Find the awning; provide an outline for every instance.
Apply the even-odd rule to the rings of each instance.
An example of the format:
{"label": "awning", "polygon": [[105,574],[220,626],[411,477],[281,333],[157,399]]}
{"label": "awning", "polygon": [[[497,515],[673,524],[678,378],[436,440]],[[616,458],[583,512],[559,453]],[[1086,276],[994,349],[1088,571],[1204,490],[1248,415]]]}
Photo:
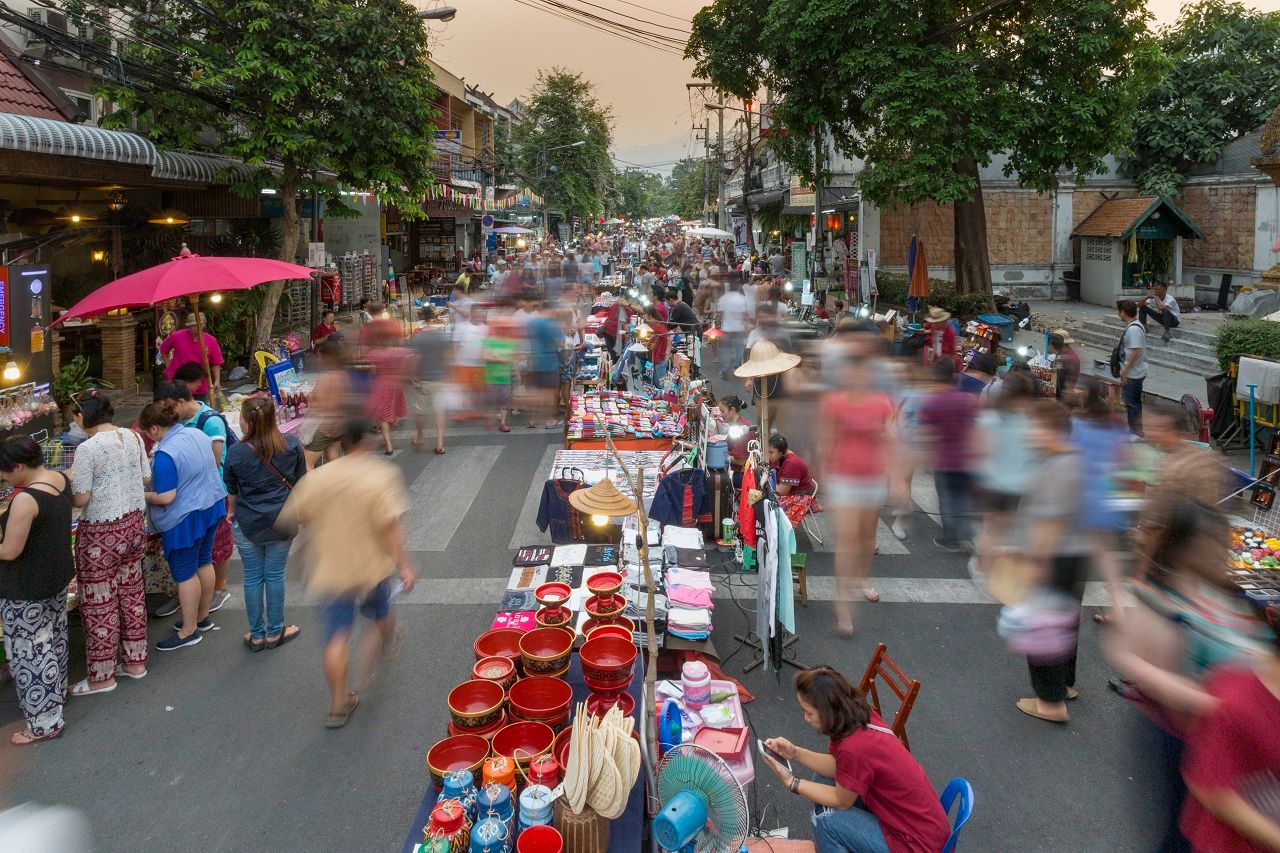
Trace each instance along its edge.
{"label": "awning", "polygon": [[478,182],[456,178],[451,178],[447,181],[451,186],[460,190],[477,192],[482,188]]}
{"label": "awning", "polygon": [[860,190],[855,187],[822,187],[822,206],[824,210],[831,208],[837,209],[855,207],[860,203]]}
{"label": "awning", "polygon": [[[763,191],[750,194],[748,200],[753,211],[767,204],[773,203],[782,199],[786,190],[777,190]],[[730,209],[736,211],[742,211],[742,200],[741,195],[728,200]]]}

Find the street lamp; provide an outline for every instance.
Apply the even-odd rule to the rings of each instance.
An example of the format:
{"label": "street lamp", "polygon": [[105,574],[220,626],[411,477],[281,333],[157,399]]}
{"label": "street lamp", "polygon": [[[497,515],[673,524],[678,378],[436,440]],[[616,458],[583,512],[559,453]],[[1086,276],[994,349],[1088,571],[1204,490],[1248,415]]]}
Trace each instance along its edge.
{"label": "street lamp", "polygon": [[548,241],[550,237],[549,222],[549,203],[550,189],[547,183],[547,177],[549,173],[554,174],[554,168],[548,164],[549,153],[559,150],[579,147],[586,144],[586,140],[580,140],[573,142],[548,148],[544,146],[542,151],[543,171],[542,177],[543,185],[543,198],[544,206],[543,225]]}
{"label": "street lamp", "polygon": [[438,20],[444,22],[452,21],[456,15],[456,9],[446,5],[440,5],[430,9],[419,10],[416,14],[419,19],[425,21],[433,21]]}

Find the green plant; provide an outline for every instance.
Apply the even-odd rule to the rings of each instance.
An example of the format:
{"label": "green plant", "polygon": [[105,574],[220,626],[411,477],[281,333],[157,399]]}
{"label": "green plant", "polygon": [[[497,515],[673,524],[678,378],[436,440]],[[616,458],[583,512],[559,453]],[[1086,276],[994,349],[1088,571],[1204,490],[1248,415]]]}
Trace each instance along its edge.
{"label": "green plant", "polygon": [[[940,307],[962,322],[980,313],[991,310],[992,306],[990,295],[983,293],[958,293],[953,282],[941,279],[929,278],[929,296],[922,300],[925,305]],[[909,278],[906,274],[876,271],[876,282],[879,293],[879,302],[901,307],[906,307],[909,290]]]}
{"label": "green plant", "polygon": [[1221,367],[1225,371],[1239,356],[1244,355],[1280,361],[1280,323],[1258,319],[1251,318],[1228,321],[1220,326],[1215,341],[1215,352]]}
{"label": "green plant", "polygon": [[84,355],[78,355],[62,366],[51,380],[51,391],[60,410],[65,410],[71,403],[74,396],[90,388],[96,387],[111,389],[116,387],[102,379],[88,376],[89,361]]}

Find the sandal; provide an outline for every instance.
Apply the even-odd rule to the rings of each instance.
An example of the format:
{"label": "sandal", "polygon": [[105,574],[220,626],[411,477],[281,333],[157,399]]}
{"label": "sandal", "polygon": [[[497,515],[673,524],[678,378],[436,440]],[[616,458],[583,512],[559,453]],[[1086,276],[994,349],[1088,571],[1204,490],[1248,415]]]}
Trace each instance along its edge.
{"label": "sandal", "polygon": [[336,729],[344,727],[348,721],[352,713],[359,704],[359,694],[351,691],[348,695],[348,701],[346,706],[340,713],[329,712],[325,727],[331,729]]}
{"label": "sandal", "polygon": [[60,737],[65,732],[65,723],[48,734],[41,736],[36,736],[28,729],[16,732],[11,737],[11,742],[13,745],[24,746],[33,744],[42,741],[52,740]]}
{"label": "sandal", "polygon": [[862,593],[864,598],[869,602],[878,602],[880,599],[880,595],[874,587],[868,586],[864,588]]}
{"label": "sandal", "polygon": [[113,680],[110,686],[104,687],[93,687],[89,679],[85,678],[71,687],[69,693],[73,696],[85,696],[100,693],[107,693],[116,689],[117,683]]}
{"label": "sandal", "polygon": [[437,455],[443,455],[446,453],[446,449],[441,446],[435,448],[433,452]]}
{"label": "sandal", "polygon": [[117,664],[114,675],[117,679],[122,677],[136,680],[140,680],[146,677],[148,673],[146,669],[139,673],[131,673],[124,669],[123,665]]}
{"label": "sandal", "polygon": [[253,640],[251,634],[244,634],[244,642],[251,652],[260,652],[266,647],[266,643],[265,639]]}
{"label": "sandal", "polygon": [[1022,712],[1032,717],[1050,722],[1061,724],[1065,724],[1069,722],[1069,716],[1064,712],[1061,717],[1045,715],[1039,712],[1037,705],[1037,700],[1034,698],[1024,698],[1017,701],[1016,706]]}
{"label": "sandal", "polygon": [[424,441],[420,438],[415,437],[410,439],[410,443],[412,448],[416,451],[421,451],[424,446]]}
{"label": "sandal", "polygon": [[300,628],[295,625],[286,625],[281,634],[273,639],[269,637],[264,641],[266,648],[273,649],[285,644],[300,635]]}

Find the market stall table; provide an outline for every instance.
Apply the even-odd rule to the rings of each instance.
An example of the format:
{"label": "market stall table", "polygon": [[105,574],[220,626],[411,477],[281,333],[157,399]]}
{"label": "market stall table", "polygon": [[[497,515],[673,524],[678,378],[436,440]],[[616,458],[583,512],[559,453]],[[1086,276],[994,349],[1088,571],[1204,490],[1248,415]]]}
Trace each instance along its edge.
{"label": "market stall table", "polygon": [[608,391],[591,391],[571,396],[566,429],[565,447],[582,450],[606,449],[605,435],[609,434],[618,450],[668,450],[684,430],[684,412],[667,401],[643,397],[639,395]]}
{"label": "market stall table", "polygon": [[[622,816],[610,822],[610,832],[608,853],[638,853],[642,847],[644,815],[644,785],[645,773],[642,771],[630,793],[625,811]],[[428,779],[427,788],[407,835],[401,853],[414,853],[415,849],[423,840],[423,833],[439,795],[438,788]],[[590,692],[584,681],[578,656],[574,654],[564,679],[573,689],[573,703],[585,702]],[[643,705],[644,675],[643,657],[638,655],[634,675],[627,691],[636,702],[635,715],[639,726],[641,709]]]}

